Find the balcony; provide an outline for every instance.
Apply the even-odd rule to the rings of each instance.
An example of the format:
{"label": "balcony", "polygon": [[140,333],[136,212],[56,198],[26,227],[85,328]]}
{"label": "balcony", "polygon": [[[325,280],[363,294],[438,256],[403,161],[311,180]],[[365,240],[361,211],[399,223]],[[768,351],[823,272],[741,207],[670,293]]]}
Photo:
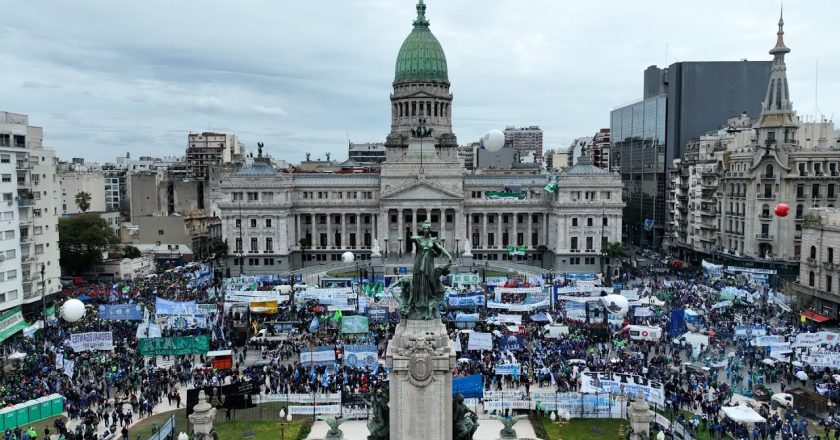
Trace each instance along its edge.
{"label": "balcony", "polygon": [[813,267],[817,267],[818,265],[817,260],[813,258],[806,258],[805,261],[806,264]]}
{"label": "balcony", "polygon": [[769,234],[756,234],[755,239],[761,241],[772,241],[774,240],[774,236]]}
{"label": "balcony", "polygon": [[17,202],[19,207],[25,207],[34,206],[35,202],[36,201],[32,198],[18,198]]}
{"label": "balcony", "polygon": [[803,239],[802,238],[802,231],[800,230],[796,230],[794,233],[794,239],[799,240]]}
{"label": "balcony", "polygon": [[759,214],[759,219],[763,221],[770,221],[772,220],[772,216],[768,214],[761,214],[760,216]]}
{"label": "balcony", "polygon": [[775,200],[775,195],[771,194],[770,195],[764,194],[757,196],[757,200]]}
{"label": "balcony", "polygon": [[824,269],[830,271],[834,271],[838,270],[838,265],[835,264],[831,262],[823,262],[822,266],[823,266]]}

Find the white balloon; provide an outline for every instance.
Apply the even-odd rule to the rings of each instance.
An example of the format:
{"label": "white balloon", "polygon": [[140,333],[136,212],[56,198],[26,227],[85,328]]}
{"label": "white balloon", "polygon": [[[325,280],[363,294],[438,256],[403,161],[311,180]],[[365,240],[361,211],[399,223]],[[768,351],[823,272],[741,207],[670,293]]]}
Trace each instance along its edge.
{"label": "white balloon", "polygon": [[601,302],[607,309],[610,313],[618,315],[623,315],[627,313],[629,306],[628,299],[621,295],[612,294],[601,297]]}
{"label": "white balloon", "polygon": [[347,251],[342,254],[342,261],[346,263],[351,263],[355,261],[355,256],[353,252]]}
{"label": "white balloon", "polygon": [[481,138],[480,143],[481,147],[489,151],[494,152],[501,150],[504,146],[505,140],[505,135],[501,130],[493,129],[489,131]]}
{"label": "white balloon", "polygon": [[62,318],[66,321],[71,323],[76,322],[83,318],[85,314],[85,307],[82,301],[74,298],[69,300],[65,301],[61,308],[61,312]]}

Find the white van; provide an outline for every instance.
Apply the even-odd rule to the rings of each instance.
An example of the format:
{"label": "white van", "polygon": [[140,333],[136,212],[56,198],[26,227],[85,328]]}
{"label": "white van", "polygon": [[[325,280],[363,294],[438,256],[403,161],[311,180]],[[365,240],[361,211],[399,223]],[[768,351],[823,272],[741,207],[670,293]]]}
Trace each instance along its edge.
{"label": "white van", "polygon": [[628,334],[631,340],[660,341],[662,334],[662,329],[659,327],[646,326],[634,325],[630,325],[628,330]]}

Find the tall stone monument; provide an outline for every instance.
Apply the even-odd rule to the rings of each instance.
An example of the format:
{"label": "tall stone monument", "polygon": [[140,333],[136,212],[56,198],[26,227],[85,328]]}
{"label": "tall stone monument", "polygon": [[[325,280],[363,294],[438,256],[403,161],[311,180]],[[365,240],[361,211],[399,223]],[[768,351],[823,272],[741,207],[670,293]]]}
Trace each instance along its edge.
{"label": "tall stone monument", "polygon": [[629,407],[627,411],[630,422],[631,433],[628,440],[646,440],[649,438],[650,424],[653,419],[653,413],[640,390],[636,399]]}
{"label": "tall stone monument", "polygon": [[[423,223],[420,235],[412,237],[416,251],[412,276],[400,281],[401,293],[397,295],[402,317],[388,346],[386,360],[390,373],[389,379],[390,413],[389,427],[391,440],[453,440],[453,428],[452,370],[456,361],[455,349],[440,318],[439,307],[444,301],[445,288],[439,279],[456,263],[437,238],[432,236],[430,223]],[[446,257],[447,264],[435,268],[434,259],[439,256]]]}

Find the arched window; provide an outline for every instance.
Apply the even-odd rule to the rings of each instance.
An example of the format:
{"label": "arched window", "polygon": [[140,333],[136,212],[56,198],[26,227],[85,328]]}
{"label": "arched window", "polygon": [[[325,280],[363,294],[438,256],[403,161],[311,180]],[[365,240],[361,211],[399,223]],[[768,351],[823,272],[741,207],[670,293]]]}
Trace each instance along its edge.
{"label": "arched window", "polygon": [[813,271],[812,271],[810,272],[809,273],[809,286],[814,287],[815,285],[815,275]]}
{"label": "arched window", "polygon": [[816,259],[816,254],[817,250],[815,246],[811,246],[810,249],[810,258],[812,259]]}
{"label": "arched window", "polygon": [[799,204],[796,208],[796,219],[800,219],[803,218],[803,209],[804,209],[803,205]]}
{"label": "arched window", "polygon": [[774,175],[774,168],[772,164],[768,164],[765,168],[765,177],[770,178],[772,178]]}
{"label": "arched window", "polygon": [[769,217],[770,215],[770,210],[769,205],[765,204],[762,207],[762,217]]}

